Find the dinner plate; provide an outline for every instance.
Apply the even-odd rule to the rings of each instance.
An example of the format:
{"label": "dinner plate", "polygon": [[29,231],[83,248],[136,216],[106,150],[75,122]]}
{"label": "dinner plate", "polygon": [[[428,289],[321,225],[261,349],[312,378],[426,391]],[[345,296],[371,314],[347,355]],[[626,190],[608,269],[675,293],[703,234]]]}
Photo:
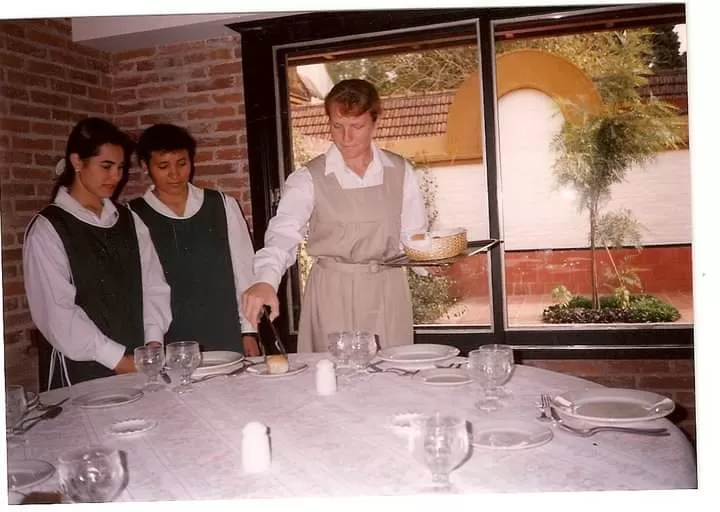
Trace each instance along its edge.
{"label": "dinner plate", "polygon": [[445,369],[437,368],[433,369],[422,370],[413,377],[420,380],[426,384],[437,386],[453,386],[464,385],[473,382],[473,380],[465,369]]}
{"label": "dinner plate", "polygon": [[292,376],[301,373],[307,369],[309,365],[302,363],[289,363],[289,368],[287,373],[273,374],[269,373],[266,363],[260,363],[247,368],[246,372],[260,377],[269,378],[278,378]]}
{"label": "dinner plate", "polygon": [[142,397],[143,393],[140,389],[132,388],[123,388],[114,390],[94,392],[79,396],[74,399],[72,403],[81,408],[91,409],[98,408],[104,408],[118,406],[134,402]]}
{"label": "dinner plate", "polygon": [[400,346],[383,349],[377,352],[376,357],[380,360],[397,364],[414,364],[431,363],[451,358],[456,356],[461,352],[457,348],[445,345],[431,344],[414,344],[410,345]]}
{"label": "dinner plate", "polygon": [[113,423],[108,429],[109,433],[119,436],[127,436],[142,433],[150,430],[157,426],[157,421],[152,419],[138,418],[134,418]]}
{"label": "dinner plate", "polygon": [[554,408],[561,418],[569,418],[597,423],[627,423],[659,419],[664,417],[671,413],[675,407],[674,401],[667,397],[651,392],[633,389],[613,388],[592,389],[571,391],[556,395],[552,400]]}
{"label": "dinner plate", "polygon": [[41,460],[24,459],[26,460],[9,460],[7,470],[8,488],[12,490],[18,490],[30,487],[41,483],[47,480],[54,474],[55,470],[54,466],[48,462]]}
{"label": "dinner plate", "polygon": [[495,421],[472,424],[472,444],[477,447],[495,450],[517,450],[533,448],[546,444],[553,438],[552,430],[537,423],[507,420],[509,421]]}
{"label": "dinner plate", "polygon": [[202,353],[202,359],[198,368],[193,372],[192,377],[195,378],[221,372],[230,371],[240,364],[245,359],[242,353],[230,351],[208,351]]}

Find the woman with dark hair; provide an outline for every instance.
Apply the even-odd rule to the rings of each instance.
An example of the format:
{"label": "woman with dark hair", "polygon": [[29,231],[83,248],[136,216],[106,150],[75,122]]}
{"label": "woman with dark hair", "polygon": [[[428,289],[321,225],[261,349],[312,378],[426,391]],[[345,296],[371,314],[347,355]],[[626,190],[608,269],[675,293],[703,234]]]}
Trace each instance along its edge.
{"label": "woman with dark hair", "polygon": [[172,124],[156,124],[146,129],[139,138],[136,152],[143,170],[148,173],[153,183],[143,196],[130,201],[129,206],[149,230],[170,287],[173,320],[165,338],[166,342],[189,340],[197,341],[203,350],[241,351],[247,356],[259,355],[254,326],[241,315],[238,296],[253,282],[252,262],[254,250],[247,225],[239,205],[235,199],[219,191],[196,187],[192,183],[196,142],[186,129]]}
{"label": "woman with dark hair", "polygon": [[372,139],[382,108],[378,93],[374,86],[365,80],[351,79],[337,83],[325,97],[325,111],[328,116],[333,143],[327,152],[313,159],[288,177],[275,215],[269,223],[263,248],[256,253],[253,267],[257,280],[242,296],[245,317],[255,319],[264,304],[270,306],[272,319],[278,315],[277,290],[283,274],[296,261],[298,244],[307,236],[307,253],[315,259],[305,286],[298,335],[298,351],[327,351],[329,332],[351,330],[375,333],[382,348],[413,343],[413,318],[409,288],[404,269],[386,267],[377,264],[401,254],[401,236],[425,230],[427,222],[423,198],[412,165],[403,157],[377,147]]}
{"label": "woman with dark hair", "polygon": [[69,135],[64,159],[58,165],[59,174],[50,204],[30,221],[22,250],[26,293],[33,322],[61,357],[68,384],[120,373],[134,372],[133,349],[146,343],[160,344],[171,320],[169,303],[170,291],[163,277],[159,260],[146,230],[138,229],[131,210],[112,201],[120,181],[128,171],[132,145],[130,139],[113,124],[101,118],[86,118],[75,126]]}

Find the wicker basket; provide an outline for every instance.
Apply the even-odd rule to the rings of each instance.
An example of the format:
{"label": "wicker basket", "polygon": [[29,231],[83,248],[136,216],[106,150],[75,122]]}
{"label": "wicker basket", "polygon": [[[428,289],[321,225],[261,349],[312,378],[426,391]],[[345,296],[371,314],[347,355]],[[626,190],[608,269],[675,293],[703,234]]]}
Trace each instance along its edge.
{"label": "wicker basket", "polygon": [[423,234],[423,238],[419,240],[417,236],[402,240],[403,246],[406,254],[410,260],[417,261],[432,261],[450,258],[458,255],[467,249],[467,230],[463,228],[439,230]]}

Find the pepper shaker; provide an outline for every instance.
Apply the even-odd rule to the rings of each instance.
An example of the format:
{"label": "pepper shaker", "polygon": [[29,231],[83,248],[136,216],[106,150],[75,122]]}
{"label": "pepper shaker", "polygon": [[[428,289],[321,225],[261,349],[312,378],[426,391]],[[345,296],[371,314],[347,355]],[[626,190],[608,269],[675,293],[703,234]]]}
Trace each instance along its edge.
{"label": "pepper shaker", "polygon": [[316,364],[316,372],[315,376],[316,384],[316,390],[319,395],[331,395],[335,393],[337,389],[336,374],[334,365],[331,360],[323,359]]}

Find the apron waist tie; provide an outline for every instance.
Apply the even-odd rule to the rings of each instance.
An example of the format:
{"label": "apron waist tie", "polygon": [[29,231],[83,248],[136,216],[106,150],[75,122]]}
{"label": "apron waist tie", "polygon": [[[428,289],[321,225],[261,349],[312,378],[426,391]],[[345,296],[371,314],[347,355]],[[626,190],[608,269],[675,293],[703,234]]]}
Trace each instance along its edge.
{"label": "apron waist tie", "polygon": [[376,262],[364,263],[347,263],[321,257],[316,259],[315,264],[319,265],[322,268],[348,273],[375,273],[387,271],[393,269],[393,267],[383,265]]}

